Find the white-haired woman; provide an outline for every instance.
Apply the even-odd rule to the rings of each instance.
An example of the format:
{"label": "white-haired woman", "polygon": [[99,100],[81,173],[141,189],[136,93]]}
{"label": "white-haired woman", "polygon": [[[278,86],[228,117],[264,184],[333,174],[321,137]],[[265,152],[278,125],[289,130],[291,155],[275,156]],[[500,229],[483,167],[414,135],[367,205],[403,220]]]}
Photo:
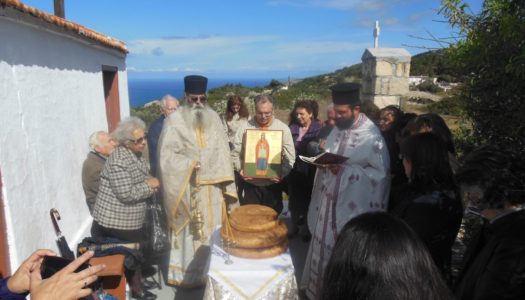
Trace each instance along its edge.
{"label": "white-haired woman", "polygon": [[[112,153],[108,159],[101,174],[100,188],[96,198],[93,216],[94,220],[91,232],[94,237],[105,238],[109,237],[131,242],[143,242],[144,238],[143,226],[147,201],[157,190],[160,186],[159,179],[150,176],[148,164],[142,155],[146,145],[145,126],[144,122],[136,117],[130,117],[121,121],[114,132],[114,136],[119,145]],[[142,279],[140,270],[136,270],[130,279],[130,283],[133,299],[156,299],[155,295],[142,289]]]}

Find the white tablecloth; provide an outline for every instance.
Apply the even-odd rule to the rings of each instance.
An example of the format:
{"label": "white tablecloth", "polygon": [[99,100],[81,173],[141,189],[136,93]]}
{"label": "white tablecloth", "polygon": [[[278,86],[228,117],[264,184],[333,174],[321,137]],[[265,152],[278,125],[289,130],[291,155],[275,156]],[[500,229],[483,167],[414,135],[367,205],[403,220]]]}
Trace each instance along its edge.
{"label": "white tablecloth", "polygon": [[246,259],[230,256],[233,264],[226,264],[227,254],[221,247],[220,231],[217,229],[214,235],[209,273],[204,299],[232,299],[298,299],[297,286],[294,274],[294,269],[289,251],[273,258],[263,259]]}

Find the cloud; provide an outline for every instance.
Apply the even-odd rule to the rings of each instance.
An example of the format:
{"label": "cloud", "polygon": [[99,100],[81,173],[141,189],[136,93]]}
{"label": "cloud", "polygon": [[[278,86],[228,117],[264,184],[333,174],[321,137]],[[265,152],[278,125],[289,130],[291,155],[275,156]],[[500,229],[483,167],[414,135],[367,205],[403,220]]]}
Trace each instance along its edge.
{"label": "cloud", "polygon": [[[374,28],[375,24],[375,20],[369,19],[371,18],[368,18],[364,19],[360,19],[356,22],[358,26],[366,28]],[[381,21],[380,24],[381,26]]]}
{"label": "cloud", "polygon": [[[219,36],[203,38],[190,38],[166,40],[161,38],[136,40],[128,43],[130,54],[127,61],[129,70],[159,72],[184,72],[188,71],[221,72],[249,71],[262,72],[276,70],[294,70],[317,69],[321,67],[332,66],[340,67],[341,62],[348,60],[348,57],[359,56],[365,48],[372,46],[371,42],[367,43],[336,40],[291,40],[276,36]],[[163,56],[157,56],[153,53],[163,53]]]}
{"label": "cloud", "polygon": [[275,46],[275,51],[282,55],[327,55],[331,53],[335,53],[348,52],[366,48],[370,46],[370,45],[363,43],[357,43],[337,41],[319,41],[315,42],[305,41],[300,42],[282,43]]}
{"label": "cloud", "polygon": [[169,36],[161,37],[161,39],[168,40],[190,40],[201,39],[205,39],[213,37],[212,35],[201,35],[197,36]]}
{"label": "cloud", "polygon": [[272,0],[267,2],[267,4],[275,6],[295,6],[299,7],[303,6],[313,6],[329,8],[341,10],[373,11],[381,10],[385,8],[387,4],[391,2],[383,0]]}
{"label": "cloud", "polygon": [[203,53],[218,52],[225,51],[230,53],[237,48],[244,48],[245,45],[268,42],[275,38],[268,36],[243,36],[233,37],[211,36],[204,37],[166,38],[161,38],[134,40],[128,43],[128,47],[131,53],[135,55],[156,55],[161,54],[166,56],[175,55],[185,55]]}
{"label": "cloud", "polygon": [[422,19],[427,16],[432,15],[434,16],[435,14],[428,10],[425,11],[417,12],[410,15],[408,18],[412,23],[418,22]]}
{"label": "cloud", "polygon": [[383,19],[382,23],[385,25],[392,26],[398,25],[400,23],[398,19],[394,17],[391,17]]}
{"label": "cloud", "polygon": [[163,52],[162,48],[158,47],[155,48],[151,50],[152,55],[157,56],[162,56],[164,54],[164,50]]}
{"label": "cloud", "polygon": [[401,25],[401,23],[398,18],[392,17],[382,17],[377,19],[369,18],[361,18],[357,20],[356,20],[355,24],[360,27],[365,28],[369,28],[371,32],[375,27],[375,21],[377,20],[379,21],[379,25],[380,27],[387,26],[392,27],[396,26]]}

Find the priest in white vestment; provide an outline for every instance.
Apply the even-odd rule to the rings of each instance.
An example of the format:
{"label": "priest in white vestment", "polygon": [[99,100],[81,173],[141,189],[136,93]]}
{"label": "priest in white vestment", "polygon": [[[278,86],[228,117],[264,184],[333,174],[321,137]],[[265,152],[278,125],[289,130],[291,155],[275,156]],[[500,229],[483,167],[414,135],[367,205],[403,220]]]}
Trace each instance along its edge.
{"label": "priest in white vestment", "polygon": [[387,207],[390,185],[389,157],[387,148],[379,130],[374,123],[367,118],[365,114],[360,113],[359,90],[359,85],[354,83],[343,83],[332,86],[332,95],[336,117],[336,125],[327,138],[325,149],[329,152],[350,158],[344,163],[339,165],[328,165],[323,168],[318,168],[313,189],[311,202],[308,213],[308,224],[312,237],[301,282],[301,288],[305,290],[308,299],[318,299],[323,282],[324,271],[339,233],[344,225],[352,218],[363,213],[373,211],[385,211]]}
{"label": "priest in white vestment", "polygon": [[222,217],[228,206],[238,205],[231,159],[228,141],[218,114],[207,106],[206,91],[207,77],[192,75],[185,77],[185,104],[165,120],[159,143],[159,160],[160,176],[163,188],[163,199],[171,232],[172,241],[167,282],[178,287],[197,287],[205,285],[210,261],[210,244],[214,229],[222,223]]}

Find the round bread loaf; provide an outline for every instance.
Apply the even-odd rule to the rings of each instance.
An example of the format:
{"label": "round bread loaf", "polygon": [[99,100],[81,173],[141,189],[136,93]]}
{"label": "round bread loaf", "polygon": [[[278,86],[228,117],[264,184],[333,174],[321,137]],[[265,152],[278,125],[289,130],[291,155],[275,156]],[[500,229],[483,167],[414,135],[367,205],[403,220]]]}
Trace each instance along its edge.
{"label": "round bread loaf", "polygon": [[287,228],[285,224],[277,219],[278,215],[276,211],[269,207],[260,205],[251,204],[238,207],[228,217],[229,223],[223,224],[221,231],[221,236],[224,241],[234,241],[226,247],[222,247],[230,254],[239,257],[257,259],[267,258],[279,255],[287,250]]}
{"label": "round bread loaf", "polygon": [[[232,228],[233,239],[235,243],[234,247],[254,249],[259,248],[266,248],[271,247],[277,245],[281,243],[287,239],[287,228],[285,224],[280,221],[276,221],[276,226],[265,231],[255,232],[240,231],[235,228]],[[221,236],[223,240],[231,240],[232,237],[228,236],[228,234],[224,225],[221,229]]]}
{"label": "round bread loaf", "polygon": [[252,249],[233,247],[226,248],[225,250],[230,254],[237,257],[253,259],[261,259],[273,257],[279,255],[287,251],[288,245],[287,240],[284,240],[283,242],[277,245],[270,247],[264,248]]}
{"label": "round bread loaf", "polygon": [[260,232],[269,230],[277,225],[277,219],[278,215],[276,211],[269,207],[261,205],[253,204],[246,205],[240,206],[233,210],[231,214],[229,219],[231,226],[235,229],[239,231],[250,232]]}

